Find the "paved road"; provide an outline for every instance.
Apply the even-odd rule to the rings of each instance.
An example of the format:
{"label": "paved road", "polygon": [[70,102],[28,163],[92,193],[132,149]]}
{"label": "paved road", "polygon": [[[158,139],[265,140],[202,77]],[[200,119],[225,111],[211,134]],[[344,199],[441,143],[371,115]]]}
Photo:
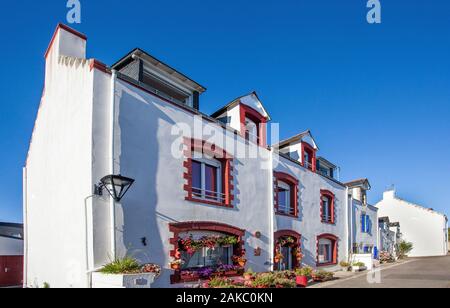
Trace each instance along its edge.
{"label": "paved road", "polygon": [[413,259],[407,263],[380,271],[381,283],[369,283],[367,275],[359,276],[353,279],[338,282],[327,287],[328,288],[450,288],[450,256],[445,257],[421,258]]}

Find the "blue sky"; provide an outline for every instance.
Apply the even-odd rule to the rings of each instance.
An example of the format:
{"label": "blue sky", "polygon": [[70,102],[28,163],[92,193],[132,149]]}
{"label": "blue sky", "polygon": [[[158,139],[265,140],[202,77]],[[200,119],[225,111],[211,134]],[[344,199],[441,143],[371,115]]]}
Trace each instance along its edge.
{"label": "blue sky", "polygon": [[[73,27],[88,35],[88,55],[111,65],[134,47],[141,47],[209,88],[202,98],[202,112],[211,113],[235,97],[256,90],[274,120],[281,123],[281,138],[288,137],[306,129],[311,129],[320,147],[322,155],[342,167],[342,180],[369,177],[373,187],[369,197],[372,203],[378,201],[386,187],[395,184],[401,197],[450,214],[450,202],[447,195],[450,188],[450,19],[450,2],[445,0],[416,1],[406,0],[381,0],[383,7],[382,25],[369,25],[365,18],[367,10],[365,0],[209,1],[172,1],[168,0],[136,1],[100,0],[92,1],[82,0],[82,23]],[[0,17],[2,67],[0,101],[2,105],[0,116],[0,221],[22,221],[22,191],[21,175],[43,85],[44,53],[57,23],[65,22],[66,0],[56,1],[9,1],[1,4]]]}

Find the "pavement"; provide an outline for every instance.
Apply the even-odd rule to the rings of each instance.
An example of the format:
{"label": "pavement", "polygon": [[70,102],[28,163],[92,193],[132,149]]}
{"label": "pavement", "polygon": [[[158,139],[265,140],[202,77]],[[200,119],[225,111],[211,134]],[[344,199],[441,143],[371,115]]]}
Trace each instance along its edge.
{"label": "pavement", "polygon": [[313,286],[312,288],[450,288],[450,256],[445,257],[411,258],[395,264],[384,265],[374,271],[361,273],[357,274],[343,273],[338,274],[339,280],[329,282]]}

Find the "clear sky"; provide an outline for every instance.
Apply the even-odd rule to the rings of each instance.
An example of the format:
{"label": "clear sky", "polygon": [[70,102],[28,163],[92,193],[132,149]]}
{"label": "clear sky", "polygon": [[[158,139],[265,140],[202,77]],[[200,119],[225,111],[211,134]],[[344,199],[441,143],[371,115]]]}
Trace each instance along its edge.
{"label": "clear sky", "polygon": [[[201,101],[204,113],[211,113],[235,97],[256,90],[275,122],[281,123],[281,138],[288,137],[306,129],[311,129],[321,149],[320,154],[342,167],[342,180],[368,177],[373,187],[369,197],[372,204],[378,201],[386,187],[395,184],[401,197],[450,214],[450,84],[450,0],[382,0],[382,25],[369,25],[366,21],[366,0],[309,0],[183,1],[163,0],[141,1],[98,0],[92,1],[82,0],[82,24],[73,26],[88,36],[88,54],[110,65],[136,46],[140,47],[183,72],[208,88]],[[0,221],[22,221],[22,171],[43,85],[44,53],[57,23],[66,21],[66,0],[55,1],[5,1],[1,4],[0,19],[2,70],[0,100],[2,107],[0,115]]]}

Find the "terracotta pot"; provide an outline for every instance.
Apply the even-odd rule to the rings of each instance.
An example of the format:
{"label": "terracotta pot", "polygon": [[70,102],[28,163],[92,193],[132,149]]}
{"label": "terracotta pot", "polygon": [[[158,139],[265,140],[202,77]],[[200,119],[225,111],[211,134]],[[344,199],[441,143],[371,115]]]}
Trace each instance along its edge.
{"label": "terracotta pot", "polygon": [[176,271],[180,269],[181,267],[181,265],[179,264],[171,264],[171,269]]}
{"label": "terracotta pot", "polygon": [[246,263],[246,262],[241,261],[239,262],[238,263],[240,267],[245,267]]}
{"label": "terracotta pot", "polygon": [[305,276],[296,276],[296,282],[297,286],[304,288],[306,288],[308,285],[308,278]]}
{"label": "terracotta pot", "polygon": [[280,261],[280,259],[278,258],[274,258],[274,262],[277,263],[281,262]]}

